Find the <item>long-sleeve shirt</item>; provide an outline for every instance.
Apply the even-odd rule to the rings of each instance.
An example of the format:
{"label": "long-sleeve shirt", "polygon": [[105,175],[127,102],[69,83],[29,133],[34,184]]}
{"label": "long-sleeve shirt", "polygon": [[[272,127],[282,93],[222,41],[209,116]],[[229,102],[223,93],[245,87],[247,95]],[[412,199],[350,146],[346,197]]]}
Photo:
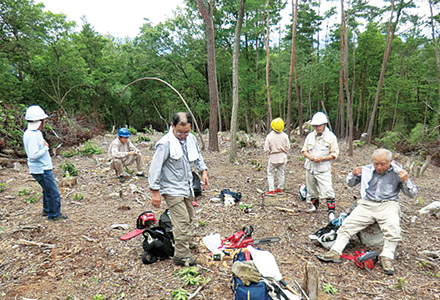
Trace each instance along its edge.
{"label": "long-sleeve shirt", "polygon": [[126,143],[121,143],[121,142],[118,137],[117,139],[113,140],[109,147],[108,152],[108,156],[109,160],[116,158],[123,159],[128,157],[128,152],[135,151],[137,151],[137,149],[129,139]]}
{"label": "long-sleeve shirt", "polygon": [[278,133],[274,131],[271,131],[266,138],[264,146],[264,151],[269,154],[269,162],[274,164],[287,162],[287,154],[289,150],[290,145],[289,144],[289,140],[287,134],[283,132]]}
{"label": "long-sleeve shirt", "polygon": [[[148,180],[149,180],[149,188],[152,190],[159,190],[161,194],[165,194],[173,196],[182,196],[187,198],[191,195],[192,187],[192,177],[191,164],[194,163],[195,167],[200,171],[208,169],[201,154],[194,135],[190,134],[185,141],[180,142],[184,155],[177,159],[170,158],[170,145],[169,136],[164,136],[156,143],[154,155],[150,165]],[[193,139],[196,144],[196,148],[199,153],[198,159],[190,163],[188,157],[186,143],[187,145],[187,139]]]}
{"label": "long-sleeve shirt", "polygon": [[[336,159],[339,154],[339,149],[336,136],[326,127],[321,135],[317,134],[316,130],[308,134],[304,143],[302,150],[302,152],[306,151],[310,154],[315,157],[319,157],[320,156],[325,157],[331,154]],[[306,158],[305,161],[305,168],[309,171],[326,172],[331,170],[331,162],[327,160],[324,160],[320,162],[314,162]]]}
{"label": "long-sleeve shirt", "polygon": [[43,174],[45,170],[52,170],[53,168],[52,160],[49,153],[49,147],[44,145],[44,139],[41,130],[31,130],[27,129],[23,135],[23,142],[26,154],[27,154],[27,161],[29,169],[31,174]]}
{"label": "long-sleeve shirt", "polygon": [[362,167],[362,173],[356,176],[351,171],[347,176],[347,185],[351,187],[361,183],[361,191],[362,199],[376,201],[384,201],[382,200],[394,201],[398,201],[398,195],[401,190],[406,195],[413,198],[417,195],[417,186],[408,179],[408,182],[403,182],[400,178],[398,174],[401,169],[396,164],[392,163],[392,164],[385,173],[380,174],[377,172],[372,164]]}

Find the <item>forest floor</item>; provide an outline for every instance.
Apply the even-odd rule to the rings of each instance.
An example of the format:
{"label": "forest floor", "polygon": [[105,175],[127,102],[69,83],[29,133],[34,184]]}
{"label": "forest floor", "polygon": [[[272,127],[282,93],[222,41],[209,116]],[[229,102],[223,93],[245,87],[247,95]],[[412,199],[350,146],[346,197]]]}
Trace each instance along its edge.
{"label": "forest floor", "polygon": [[[141,262],[143,236],[126,241],[119,240],[122,234],[134,229],[137,216],[143,211],[152,210],[158,218],[165,208],[164,201],[160,210],[153,208],[150,202],[147,179],[134,176],[121,185],[109,169],[107,162],[107,148],[115,135],[107,134],[91,140],[103,150],[103,154],[65,158],[61,155],[54,157],[54,173],[59,185],[62,198],[62,212],[70,217],[67,221],[51,222],[41,216],[42,202],[26,203],[28,198],[41,192],[41,188],[29,174],[26,164],[15,164],[14,168],[0,169],[0,182],[4,184],[0,197],[2,204],[0,208],[0,299],[171,299],[172,291],[182,288],[194,293],[198,286],[184,286],[184,281],[174,274],[180,268],[173,265],[172,260],[164,260],[147,266]],[[296,281],[303,283],[306,263],[318,266],[321,292],[320,299],[440,299],[440,272],[438,264],[430,266],[417,260],[423,250],[440,251],[440,220],[433,216],[420,216],[418,212],[421,208],[440,198],[439,168],[430,165],[422,178],[410,177],[420,190],[415,200],[401,194],[403,240],[399,245],[395,262],[395,276],[386,276],[379,264],[370,272],[356,267],[354,263],[346,260],[338,264],[324,264],[314,256],[327,250],[311,242],[307,236],[327,224],[327,211],[325,202],[315,214],[306,213],[309,204],[299,199],[298,190],[304,179],[303,159],[300,153],[303,139],[296,136],[286,169],[286,193],[273,197],[263,197],[261,193],[267,190],[266,168],[267,158],[263,151],[264,136],[251,136],[256,147],[246,147],[239,150],[237,164],[229,164],[229,134],[219,133],[220,152],[202,152],[209,169],[210,188],[197,198],[194,226],[195,239],[200,246],[193,254],[201,264],[199,270],[208,281],[193,299],[233,299],[233,294],[230,287],[232,262],[228,260],[216,262],[211,260],[208,249],[202,244],[202,237],[210,233],[219,233],[221,237],[227,237],[246,226],[253,225],[255,239],[266,237],[280,237],[282,241],[259,246],[274,254],[284,279],[293,287]],[[333,163],[333,179],[336,196],[336,213],[349,209],[359,196],[359,185],[351,189],[345,185],[345,177],[353,167],[369,163],[373,148],[368,146],[355,148],[353,157],[347,157],[347,143],[340,141],[341,156]],[[236,206],[228,207],[210,200],[225,188],[242,193],[242,203],[253,204],[252,212],[246,214]],[[78,184],[72,187],[61,187],[62,171],[59,166],[67,161],[73,163],[79,171]],[[148,167],[152,157],[154,144],[161,136],[158,132],[147,142],[136,144],[144,155]],[[355,237],[344,251],[351,254],[362,246]],[[338,290],[335,295],[324,294],[321,289],[326,282]],[[395,160],[404,167],[410,158],[397,154]],[[130,224],[131,230],[112,229],[112,224]],[[31,193],[24,196],[24,189]]]}

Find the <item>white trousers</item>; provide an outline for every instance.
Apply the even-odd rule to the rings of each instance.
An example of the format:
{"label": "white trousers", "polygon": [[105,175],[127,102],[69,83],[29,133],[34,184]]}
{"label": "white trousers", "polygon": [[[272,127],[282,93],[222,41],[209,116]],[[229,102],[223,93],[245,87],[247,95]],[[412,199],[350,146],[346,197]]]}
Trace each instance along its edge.
{"label": "white trousers", "polygon": [[332,181],[332,177],[331,170],[324,172],[319,172],[306,170],[306,183],[307,191],[309,198],[322,198],[320,199],[329,198],[335,198],[335,194],[333,188]]}
{"label": "white trousers", "polygon": [[398,201],[378,202],[367,200],[359,200],[357,206],[344,221],[337,233],[337,239],[331,249],[341,254],[346,245],[349,241],[350,237],[374,223],[377,222],[384,236],[384,245],[380,255],[392,259],[394,259],[396,248],[401,239],[400,216],[400,207]]}
{"label": "white trousers", "polygon": [[269,189],[269,191],[273,191],[275,190],[274,177],[276,172],[277,176],[278,182],[277,188],[282,190],[284,188],[285,176],[285,170],[286,162],[282,163],[273,164],[269,162],[268,161],[267,173]]}

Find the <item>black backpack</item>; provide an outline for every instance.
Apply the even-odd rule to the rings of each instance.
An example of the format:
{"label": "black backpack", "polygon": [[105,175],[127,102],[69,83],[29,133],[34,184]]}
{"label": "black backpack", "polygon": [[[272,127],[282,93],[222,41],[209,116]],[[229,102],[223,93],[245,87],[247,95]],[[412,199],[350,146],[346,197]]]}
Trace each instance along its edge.
{"label": "black backpack", "polygon": [[194,192],[194,196],[196,197],[201,195],[202,193],[202,191],[201,180],[199,176],[196,172],[192,171],[193,181],[192,187]]}
{"label": "black backpack", "polygon": [[159,226],[154,227],[144,230],[143,235],[144,236],[143,247],[144,252],[142,256],[142,262],[145,264],[151,264],[159,260],[168,259],[174,255],[174,241],[173,237],[171,221],[168,215],[169,210],[167,209],[161,216],[159,220]]}

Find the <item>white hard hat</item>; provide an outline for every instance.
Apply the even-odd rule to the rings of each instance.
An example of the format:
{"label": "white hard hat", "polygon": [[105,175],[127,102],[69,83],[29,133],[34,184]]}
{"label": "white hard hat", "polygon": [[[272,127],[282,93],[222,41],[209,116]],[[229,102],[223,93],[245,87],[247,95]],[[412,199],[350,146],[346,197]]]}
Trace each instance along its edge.
{"label": "white hard hat", "polygon": [[28,107],[25,114],[25,119],[28,121],[37,121],[42,120],[48,118],[48,116],[44,111],[39,105],[32,105]]}
{"label": "white hard hat", "polygon": [[318,112],[316,113],[315,113],[311,120],[310,125],[320,125],[328,123],[328,121],[326,115],[322,112]]}

